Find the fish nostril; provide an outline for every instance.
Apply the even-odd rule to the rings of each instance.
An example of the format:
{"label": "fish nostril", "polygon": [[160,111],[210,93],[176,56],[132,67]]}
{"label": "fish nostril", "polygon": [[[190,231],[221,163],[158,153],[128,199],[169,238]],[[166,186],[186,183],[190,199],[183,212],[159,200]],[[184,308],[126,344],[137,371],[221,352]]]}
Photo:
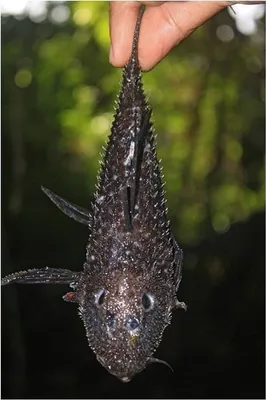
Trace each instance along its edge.
{"label": "fish nostril", "polygon": [[112,312],[107,312],[106,317],[106,323],[109,328],[114,329],[115,329],[116,325],[116,318],[115,314],[111,313]]}
{"label": "fish nostril", "polygon": [[132,331],[134,331],[138,329],[139,327],[139,322],[137,318],[133,316],[129,316],[126,320],[125,327],[126,325],[127,330]]}

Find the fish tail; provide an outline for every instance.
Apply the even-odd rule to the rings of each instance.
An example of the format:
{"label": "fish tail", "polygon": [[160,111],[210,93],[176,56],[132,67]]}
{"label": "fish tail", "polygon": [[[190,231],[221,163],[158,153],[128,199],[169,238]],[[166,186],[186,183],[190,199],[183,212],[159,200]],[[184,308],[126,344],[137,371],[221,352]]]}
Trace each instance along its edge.
{"label": "fish tail", "polygon": [[146,7],[142,5],[140,8],[137,19],[133,37],[133,41],[131,55],[128,61],[123,70],[122,87],[123,88],[120,94],[118,104],[123,108],[127,109],[139,107],[147,107],[147,102],[144,94],[142,89],[141,74],[141,69],[139,64],[138,55],[138,48],[139,36],[142,18]]}
{"label": "fish tail", "polygon": [[138,69],[139,67],[138,54],[138,45],[139,37],[141,22],[145,9],[145,5],[141,5],[139,11],[135,27],[133,38],[132,50],[130,58],[127,64],[127,68],[130,70]]}
{"label": "fish tail", "polygon": [[151,124],[150,119],[151,115],[151,111],[142,88],[141,73],[141,69],[139,65],[138,54],[138,45],[141,22],[146,7],[142,5],[139,10],[135,27],[133,38],[132,50],[130,58],[123,71],[123,89],[120,98],[120,104],[129,110],[134,128],[131,128],[132,136],[128,144],[129,148],[125,164],[127,178],[125,184],[124,208],[125,226],[127,231],[131,231],[133,227],[134,210],[137,200],[143,155],[146,140],[148,135],[151,131]]}
{"label": "fish tail", "polygon": [[[123,69],[121,90],[119,95],[115,117],[112,125],[110,137],[104,161],[104,168],[101,174],[98,193],[103,192],[108,181],[112,185],[113,191],[118,190],[121,196],[123,206],[124,222],[125,230],[129,232],[133,230],[134,224],[135,208],[139,192],[139,184],[141,176],[141,168],[145,146],[152,132],[150,119],[151,111],[142,87],[142,81],[141,70],[138,58],[138,44],[142,18],[145,10],[145,6],[141,4],[138,14],[133,37],[131,56]],[[110,179],[114,176],[116,177],[115,183]]]}

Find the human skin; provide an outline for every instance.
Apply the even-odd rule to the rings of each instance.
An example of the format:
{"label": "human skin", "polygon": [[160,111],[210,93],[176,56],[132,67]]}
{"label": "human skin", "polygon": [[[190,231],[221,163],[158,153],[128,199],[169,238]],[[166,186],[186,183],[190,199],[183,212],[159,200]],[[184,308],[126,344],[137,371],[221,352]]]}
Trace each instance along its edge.
{"label": "human skin", "polygon": [[201,25],[217,13],[235,3],[227,1],[220,2],[200,1],[175,1],[161,2],[143,1],[139,2],[135,1],[110,1],[110,28],[111,46],[109,59],[112,65],[119,67],[124,67],[130,56],[132,43],[132,39],[138,12],[140,5],[145,3],[146,9],[142,21],[139,40],[139,51],[138,56],[140,65],[142,70],[146,71],[151,69],[161,61],[170,51],[175,46],[188,36]]}

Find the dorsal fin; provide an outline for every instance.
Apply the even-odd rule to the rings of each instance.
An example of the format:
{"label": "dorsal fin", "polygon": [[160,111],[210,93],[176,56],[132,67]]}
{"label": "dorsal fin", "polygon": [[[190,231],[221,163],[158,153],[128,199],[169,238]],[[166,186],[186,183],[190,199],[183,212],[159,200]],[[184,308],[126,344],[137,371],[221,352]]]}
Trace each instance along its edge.
{"label": "dorsal fin", "polygon": [[124,209],[125,227],[126,231],[129,232],[132,230],[132,216],[131,197],[132,199],[131,191],[131,187],[129,186],[127,186],[123,189],[125,189],[124,198]]}

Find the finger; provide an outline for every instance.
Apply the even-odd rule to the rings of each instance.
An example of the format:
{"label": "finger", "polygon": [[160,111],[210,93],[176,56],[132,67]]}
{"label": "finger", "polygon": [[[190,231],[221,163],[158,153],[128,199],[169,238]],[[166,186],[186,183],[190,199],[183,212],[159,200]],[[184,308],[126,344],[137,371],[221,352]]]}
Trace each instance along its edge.
{"label": "finger", "polygon": [[[162,2],[158,7],[147,7],[143,17],[141,28],[139,43],[139,61],[142,69],[148,70],[154,67],[172,48],[213,15],[228,5],[228,2]],[[135,24],[140,4],[135,2],[111,2],[110,13],[110,29],[111,41],[110,62],[115,66],[121,67],[128,61],[131,52],[132,40]]]}
{"label": "finger", "polygon": [[229,5],[227,2],[165,2],[161,7],[151,8],[147,9],[143,17],[142,28],[139,44],[139,62],[143,70],[150,70],[168,54],[172,48],[182,41],[201,25],[214,15]]}
{"label": "finger", "polygon": [[159,6],[165,2],[159,1],[138,2],[136,1],[110,1],[110,11],[109,26],[111,42],[110,55],[110,61],[114,66],[121,67],[127,62],[130,56],[132,47],[132,40],[138,13],[141,4],[145,4],[149,6]]}
{"label": "finger", "polygon": [[121,67],[126,64],[130,56],[132,44],[133,34],[140,5],[140,3],[123,1],[122,2],[110,1],[110,9],[109,26],[111,42],[110,55],[109,59],[112,64],[117,67]]}

